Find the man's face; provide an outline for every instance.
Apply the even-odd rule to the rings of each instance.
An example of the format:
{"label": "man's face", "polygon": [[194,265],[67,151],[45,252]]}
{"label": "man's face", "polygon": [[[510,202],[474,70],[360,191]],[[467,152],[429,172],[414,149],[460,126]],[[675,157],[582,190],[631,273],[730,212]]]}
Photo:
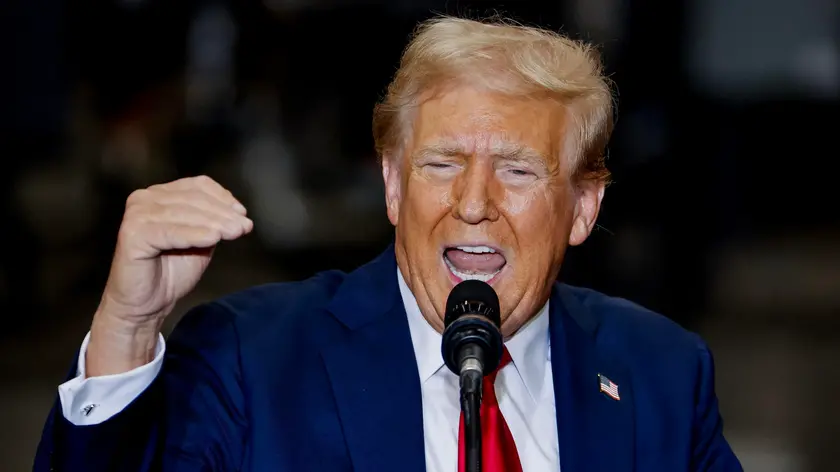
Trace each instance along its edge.
{"label": "man's face", "polygon": [[510,336],[543,306],[557,275],[567,246],[583,243],[596,220],[604,185],[597,182],[575,182],[571,179],[565,140],[569,126],[563,107],[549,100],[518,99],[461,86],[424,102],[417,111],[410,136],[401,156],[395,159],[385,158],[383,165],[389,219],[396,228],[396,253],[399,266],[425,317],[435,329],[442,332],[446,299],[453,287],[462,280],[474,278],[488,282],[499,294],[503,335]]}

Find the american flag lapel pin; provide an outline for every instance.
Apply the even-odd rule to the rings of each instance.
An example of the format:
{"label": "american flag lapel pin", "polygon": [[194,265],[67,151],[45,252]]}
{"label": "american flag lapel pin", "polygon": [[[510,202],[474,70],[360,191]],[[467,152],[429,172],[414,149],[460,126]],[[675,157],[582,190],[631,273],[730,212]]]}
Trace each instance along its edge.
{"label": "american flag lapel pin", "polygon": [[619,390],[619,386],[613,382],[608,378],[604,375],[599,373],[598,375],[599,379],[600,392],[604,393],[616,401],[620,400]]}

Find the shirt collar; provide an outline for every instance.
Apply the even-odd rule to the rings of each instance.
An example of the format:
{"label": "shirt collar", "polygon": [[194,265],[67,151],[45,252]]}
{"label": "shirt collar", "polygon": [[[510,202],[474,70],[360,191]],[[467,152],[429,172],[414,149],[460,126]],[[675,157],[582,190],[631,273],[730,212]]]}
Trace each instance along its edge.
{"label": "shirt collar", "polygon": [[540,311],[524,325],[511,337],[506,341],[505,345],[508,349],[513,363],[520,375],[533,400],[538,401],[540,397],[545,380],[546,364],[550,360],[548,300]]}
{"label": "shirt collar", "polygon": [[[548,301],[536,316],[530,320],[513,336],[505,342],[514,365],[534,401],[539,400],[545,379],[546,364],[550,357],[548,326],[549,328]],[[406,312],[421,383],[425,382],[445,366],[441,352],[442,335],[436,331],[423,316],[413,294],[407,285],[399,269],[397,273],[400,291]]]}
{"label": "shirt collar", "polygon": [[413,294],[407,285],[399,269],[397,271],[400,291],[407,316],[411,336],[421,382],[424,383],[444,366],[441,350],[442,335],[435,330],[423,316]]}

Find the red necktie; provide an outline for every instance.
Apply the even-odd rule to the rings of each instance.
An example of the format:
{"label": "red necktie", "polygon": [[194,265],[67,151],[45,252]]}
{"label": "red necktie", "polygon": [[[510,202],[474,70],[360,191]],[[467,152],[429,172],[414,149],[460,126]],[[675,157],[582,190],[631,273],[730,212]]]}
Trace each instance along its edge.
{"label": "red necktie", "polygon": [[[482,436],[482,472],[523,472],[514,440],[507,424],[500,410],[495,391],[495,382],[498,372],[506,365],[511,362],[511,357],[505,346],[499,367],[489,375],[485,376],[483,380],[483,397],[481,406],[480,417]],[[458,471],[466,472],[464,419],[463,412],[460,417]]]}

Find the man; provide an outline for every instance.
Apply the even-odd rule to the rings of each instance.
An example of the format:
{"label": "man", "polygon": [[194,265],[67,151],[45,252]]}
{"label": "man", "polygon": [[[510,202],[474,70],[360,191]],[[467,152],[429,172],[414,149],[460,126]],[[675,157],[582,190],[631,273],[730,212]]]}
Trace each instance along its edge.
{"label": "man", "polygon": [[328,271],[304,282],[260,286],[193,309],[165,342],[158,332],[165,315],[198,281],[217,242],[239,238],[253,229],[243,206],[209,178],[186,179],[138,191],[129,197],[108,282],[71,379],[59,388],[60,400],[47,422],[34,470],[135,471],[462,471],[457,377],[445,368],[439,351],[446,297],[464,279],[486,280],[499,294],[506,355],[503,368],[487,377],[482,408],[485,470],[586,472],[673,471],[738,471],[742,469],[724,438],[714,390],[712,358],[703,341],[667,320],[631,303],[555,282],[567,246],[583,243],[595,224],[607,177],[603,156],[612,125],[611,94],[594,53],[583,44],[537,29],[440,17],[422,25],[405,52],[399,71],[374,115],[374,136],[381,157],[388,217],[396,229],[395,243],[377,259],[349,274]]}

